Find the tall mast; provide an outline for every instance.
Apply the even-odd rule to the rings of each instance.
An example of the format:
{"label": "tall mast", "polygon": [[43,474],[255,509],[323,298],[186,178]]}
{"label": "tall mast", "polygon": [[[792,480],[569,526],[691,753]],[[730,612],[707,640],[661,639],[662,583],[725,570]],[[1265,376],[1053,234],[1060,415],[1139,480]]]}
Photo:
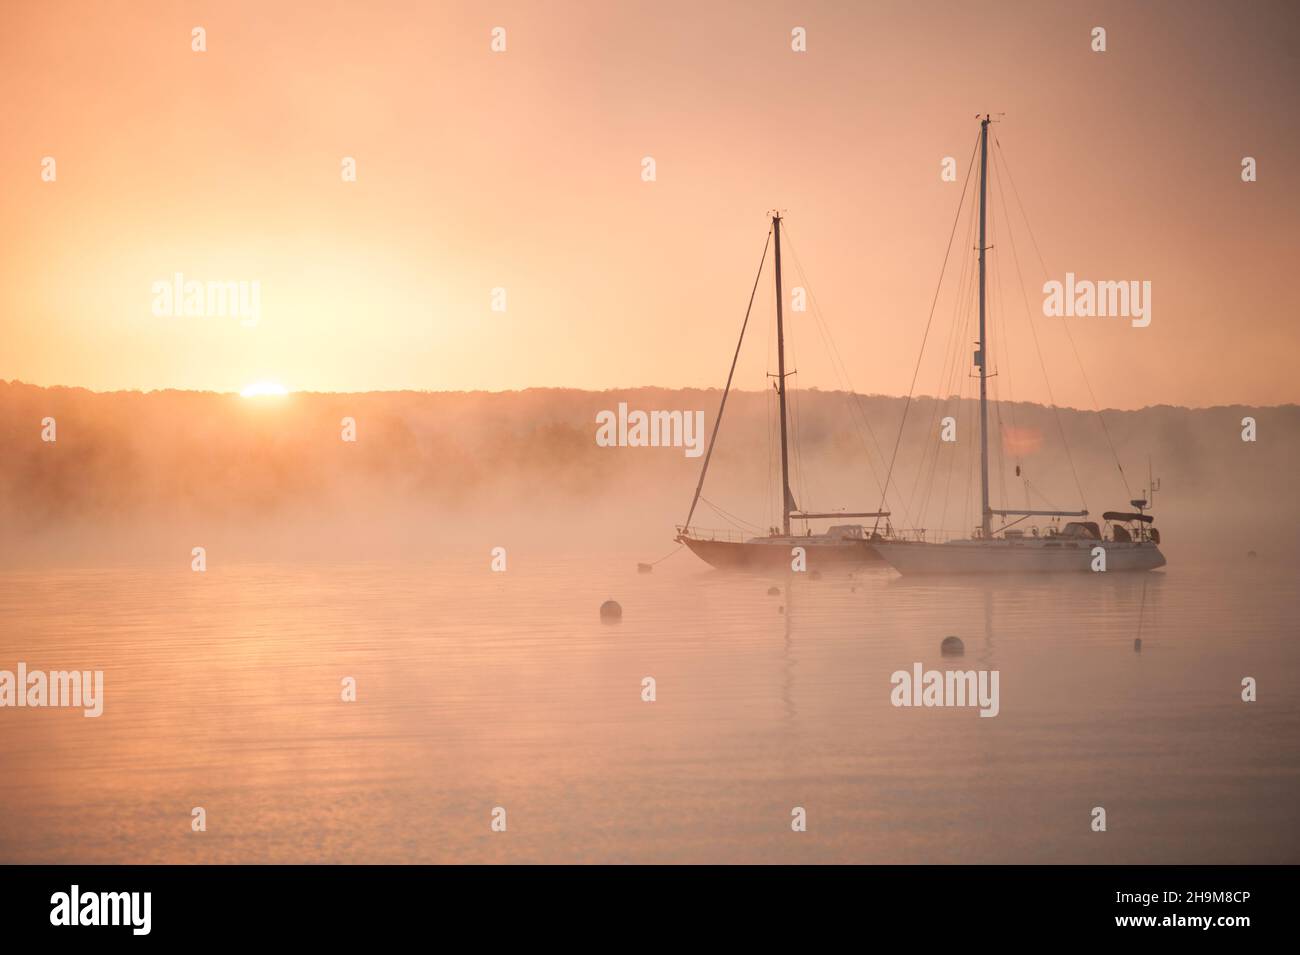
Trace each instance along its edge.
{"label": "tall mast", "polygon": [[778,346],[778,384],[781,446],[783,535],[790,536],[790,519],[792,496],[789,483],[786,396],[786,383],[783,318],[783,297],[781,273],[780,213],[775,211],[772,218],[774,237],[776,310]]}
{"label": "tall mast", "polygon": [[981,487],[982,509],[982,535],[985,540],[991,537],[991,512],[989,498],[989,474],[988,441],[986,304],[985,258],[987,173],[987,143],[990,118],[987,114],[981,122],[981,145],[979,231],[978,261],[979,265],[979,339],[976,361],[979,368],[980,390]]}
{"label": "tall mast", "polygon": [[979,336],[978,349],[975,353],[975,364],[979,367],[980,395],[981,483],[982,507],[981,533],[984,540],[992,537],[992,516],[1062,516],[1085,517],[1089,514],[1086,508],[1079,511],[991,509],[989,498],[988,410],[987,389],[986,277],[986,225],[988,132],[991,116],[987,113],[981,122],[980,147],[980,192],[978,261],[979,265]]}

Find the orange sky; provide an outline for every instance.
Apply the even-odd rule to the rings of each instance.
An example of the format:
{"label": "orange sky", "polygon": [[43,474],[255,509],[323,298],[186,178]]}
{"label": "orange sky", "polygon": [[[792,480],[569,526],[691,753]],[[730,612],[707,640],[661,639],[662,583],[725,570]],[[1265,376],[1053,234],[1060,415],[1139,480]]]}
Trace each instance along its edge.
{"label": "orange sky", "polygon": [[[10,2],[0,12],[1,179],[0,379],[104,388],[236,389],[261,379],[309,390],[583,388],[721,385],[766,231],[765,211],[778,205],[855,388],[905,394],[961,186],[939,180],[941,158],[954,155],[964,178],[980,110],[1007,114],[996,129],[1052,276],[1153,282],[1153,323],[1036,317],[1058,403],[1092,406],[1060,326],[1067,320],[1101,405],[1300,402],[1295,366],[1300,172],[1297,168],[1300,18],[1292,4],[611,3]],[[178,272],[199,280],[260,281],[261,320],[155,317],[151,284]],[[1047,400],[1029,338],[1010,334],[993,349],[1016,399]],[[801,387],[837,386],[809,314],[789,316]],[[767,356],[758,337],[738,385],[762,387]],[[1027,245],[1020,252],[1034,309],[1044,277]],[[1257,157],[1259,182],[1241,182],[1241,157]],[[1108,53],[1091,52],[1091,27],[1107,28]],[[807,28],[808,53],[790,51],[792,27]],[[341,182],[341,157],[357,158],[358,182]],[[208,52],[191,52],[190,29],[206,27]],[[507,28],[507,52],[492,54],[489,31]],[[507,288],[507,312],[490,311],[492,287]],[[1023,307],[1009,297],[1008,328],[1024,327]],[[640,181],[644,155],[656,158],[658,182]],[[43,156],[56,158],[57,182],[41,182]],[[917,390],[936,391],[938,365]],[[770,328],[770,290],[758,325]]]}

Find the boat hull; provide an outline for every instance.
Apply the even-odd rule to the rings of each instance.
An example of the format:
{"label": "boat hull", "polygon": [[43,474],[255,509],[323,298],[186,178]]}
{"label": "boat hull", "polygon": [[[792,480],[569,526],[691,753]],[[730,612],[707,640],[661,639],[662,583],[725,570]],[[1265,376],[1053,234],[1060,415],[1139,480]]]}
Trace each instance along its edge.
{"label": "boat hull", "polygon": [[804,548],[807,571],[866,564],[881,564],[882,558],[866,540],[852,540],[829,542],[796,538],[777,538],[740,542],[679,537],[679,541],[708,564],[721,569],[789,569],[794,558],[793,547]]}
{"label": "boat hull", "polygon": [[992,541],[975,540],[934,543],[907,541],[876,542],[875,547],[882,558],[902,574],[985,574],[1093,573],[1093,547],[1102,546],[1106,553],[1106,572],[1136,572],[1153,570],[1165,565],[1166,561],[1158,546],[1151,542],[1108,542],[1092,541],[1054,542],[1038,540],[1014,543],[999,539]]}

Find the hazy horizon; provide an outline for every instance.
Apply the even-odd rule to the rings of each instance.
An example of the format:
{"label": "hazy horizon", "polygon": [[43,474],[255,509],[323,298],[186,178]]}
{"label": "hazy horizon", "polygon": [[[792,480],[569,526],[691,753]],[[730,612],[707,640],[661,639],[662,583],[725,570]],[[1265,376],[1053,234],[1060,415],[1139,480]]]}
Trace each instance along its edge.
{"label": "hazy horizon", "polygon": [[[594,394],[633,393],[647,391],[680,392],[696,392],[721,395],[722,386],[681,387],[677,388],[651,384],[586,388],[554,385],[501,389],[480,389],[386,388],[333,390],[289,389],[283,395],[244,395],[238,390],[224,390],[177,388],[148,388],[96,389],[83,386],[62,384],[42,385],[18,379],[0,380],[0,384],[19,385],[49,390],[79,390],[99,395],[128,394],[150,395],[170,392],[240,397],[253,401],[271,401],[290,395],[392,395],[411,394],[434,395],[499,395],[522,394],[533,391],[570,391]],[[1249,404],[1238,402],[1209,405],[1187,405],[1159,403],[1133,408],[1108,407],[1094,408],[1060,404],[1050,405],[1034,401],[1012,401],[1002,400],[1002,404],[1017,404],[1089,414],[1139,411],[1165,407],[1192,410],[1211,410],[1233,408],[1281,408],[1296,407],[1300,402],[1290,401],[1273,404]],[[843,394],[866,398],[908,399],[909,395],[827,388],[812,386],[807,389],[810,393]],[[910,396],[913,401],[956,400],[956,396],[939,396],[922,392]],[[748,388],[732,388],[729,393],[755,395],[766,394],[764,390]],[[715,409],[703,409],[710,413]]]}

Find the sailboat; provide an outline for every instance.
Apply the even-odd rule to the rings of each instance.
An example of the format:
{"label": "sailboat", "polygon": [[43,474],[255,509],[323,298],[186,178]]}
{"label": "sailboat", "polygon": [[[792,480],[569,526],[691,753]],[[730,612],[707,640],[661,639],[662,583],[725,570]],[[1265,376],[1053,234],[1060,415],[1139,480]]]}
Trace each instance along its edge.
{"label": "sailboat", "polygon": [[[750,536],[732,531],[702,530],[691,525],[713,453],[767,251],[766,245],[745,317],[691,506],[684,524],[676,526],[676,541],[716,568],[769,568],[799,564],[809,572],[823,567],[878,563],[881,559],[872,546],[883,536],[875,532],[867,533],[862,524],[844,523],[830,525],[824,532],[813,533],[808,522],[815,520],[842,520],[852,518],[889,518],[889,511],[803,511],[798,508],[790,485],[787,380],[786,366],[781,253],[781,213],[772,212],[769,239],[774,248],[775,305],[778,367],[775,377],[779,411],[782,525],[770,528],[766,535]],[[792,533],[792,521],[804,522],[804,534]]]}
{"label": "sailboat", "polygon": [[[1106,529],[1087,519],[1089,511],[996,509],[990,506],[989,475],[986,298],[986,246],[989,114],[982,117],[979,144],[980,157],[978,271],[978,306],[979,338],[974,358],[979,380],[981,523],[970,538],[938,542],[895,535],[872,544],[881,557],[902,574],[979,574],[1118,571],[1149,571],[1167,564],[1159,548],[1160,536],[1148,511],[1157,484],[1153,479],[1146,494],[1129,502],[1134,511],[1106,511],[1102,516]],[[1013,526],[1035,516],[1054,519],[1042,535],[1035,526],[1031,534]],[[1077,518],[1059,526],[1059,518]],[[995,529],[994,518],[1007,522]]]}

